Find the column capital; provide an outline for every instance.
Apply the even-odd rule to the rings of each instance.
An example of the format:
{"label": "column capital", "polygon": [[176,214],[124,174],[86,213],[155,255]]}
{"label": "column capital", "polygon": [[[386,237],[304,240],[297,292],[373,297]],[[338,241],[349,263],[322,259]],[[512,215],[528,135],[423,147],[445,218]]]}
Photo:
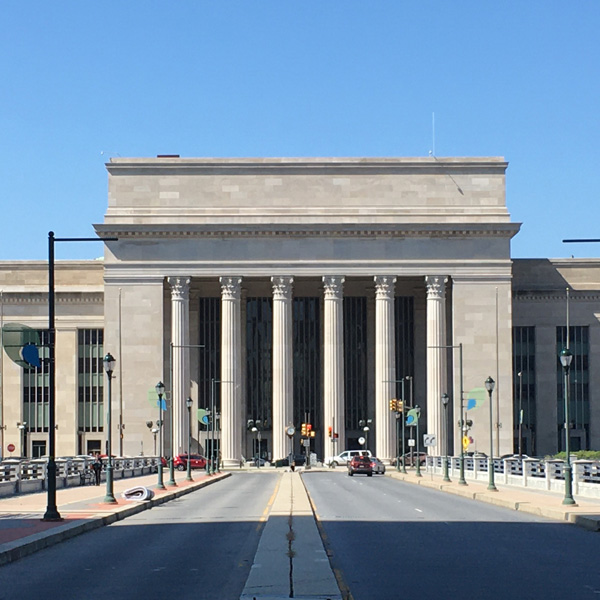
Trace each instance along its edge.
{"label": "column capital", "polygon": [[345,281],[345,276],[323,276],[322,279],[324,286],[324,295],[325,299],[338,299],[342,298],[343,292],[343,285]]}
{"label": "column capital", "polygon": [[223,299],[234,300],[239,300],[241,296],[241,287],[242,277],[220,277],[219,281],[221,285],[222,297]]}
{"label": "column capital", "polygon": [[191,277],[171,276],[166,279],[171,287],[171,291],[172,299],[177,299],[184,300],[189,297],[189,292],[191,281]]}
{"label": "column capital", "polygon": [[273,291],[273,295],[274,299],[281,300],[290,300],[292,297],[292,289],[294,278],[291,276],[272,276],[271,280]]}
{"label": "column capital", "polygon": [[441,299],[445,298],[445,288],[448,281],[448,276],[426,276],[425,279],[427,287],[427,299]]}
{"label": "column capital", "polygon": [[381,299],[393,299],[395,291],[396,276],[375,276],[374,278],[376,294],[376,298]]}

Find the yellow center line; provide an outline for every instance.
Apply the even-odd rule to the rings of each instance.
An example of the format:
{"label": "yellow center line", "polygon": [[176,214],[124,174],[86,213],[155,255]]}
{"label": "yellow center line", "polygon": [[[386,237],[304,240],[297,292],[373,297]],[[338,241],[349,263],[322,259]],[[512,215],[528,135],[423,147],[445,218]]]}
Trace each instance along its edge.
{"label": "yellow center line", "polygon": [[268,501],[266,506],[259,520],[259,523],[257,527],[257,532],[261,527],[262,525],[267,519],[273,504],[278,493],[281,481],[281,475],[277,481],[274,491],[272,495]]}

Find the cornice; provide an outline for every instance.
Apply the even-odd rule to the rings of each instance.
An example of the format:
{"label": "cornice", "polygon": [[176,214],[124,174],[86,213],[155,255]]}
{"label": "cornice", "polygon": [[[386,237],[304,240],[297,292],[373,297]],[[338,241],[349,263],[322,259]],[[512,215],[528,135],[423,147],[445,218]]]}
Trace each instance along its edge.
{"label": "cornice", "polygon": [[[553,290],[543,290],[527,291],[513,290],[512,296],[514,301],[519,302],[541,302],[566,303],[566,298],[564,290],[559,291]],[[570,289],[569,301],[576,302],[600,302],[600,291],[596,292],[575,292]]]}
{"label": "cornice", "polygon": [[516,223],[474,225],[453,224],[443,225],[383,225],[331,227],[326,225],[318,226],[294,225],[279,226],[219,225],[201,225],[193,226],[176,224],[160,225],[122,225],[100,224],[93,225],[101,238],[110,237],[117,237],[121,240],[127,238],[149,239],[216,238],[228,237],[233,238],[263,238],[267,237],[282,238],[330,237],[335,238],[370,238],[377,237],[400,238],[451,238],[456,239],[468,237],[513,237],[520,230],[520,224]]}
{"label": "cornice", "polygon": [[296,175],[373,174],[392,174],[423,173],[427,174],[496,173],[503,174],[509,164],[501,157],[457,157],[447,158],[425,157],[381,158],[339,158],[335,157],[323,158],[201,158],[158,157],[156,158],[113,158],[105,166],[111,176],[142,174],[226,175],[234,173],[238,175]]}
{"label": "cornice", "polygon": [[[21,293],[7,293],[5,292],[2,297],[2,303],[5,305],[48,305],[48,293],[29,292]],[[67,293],[55,292],[55,300],[56,304],[66,305],[71,304],[103,304],[104,300],[104,294],[95,292],[89,294],[84,292],[78,293]]]}

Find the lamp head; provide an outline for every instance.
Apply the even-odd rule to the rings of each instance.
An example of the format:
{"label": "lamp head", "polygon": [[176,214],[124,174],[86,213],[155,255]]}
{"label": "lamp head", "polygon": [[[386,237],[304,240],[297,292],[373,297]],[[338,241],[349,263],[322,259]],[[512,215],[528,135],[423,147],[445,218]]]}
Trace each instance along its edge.
{"label": "lamp head", "polygon": [[491,376],[490,376],[486,379],[485,384],[486,390],[489,392],[493,392],[493,391],[495,387],[495,382]]}
{"label": "lamp head", "polygon": [[442,403],[445,409],[446,408],[447,408],[449,401],[449,397],[447,393],[443,393],[445,394],[442,394]]}
{"label": "lamp head", "polygon": [[115,360],[113,356],[109,353],[107,353],[104,358],[103,361],[104,369],[106,373],[107,373],[109,377],[111,376],[114,370]]}
{"label": "lamp head", "polygon": [[560,360],[562,365],[565,369],[569,368],[572,361],[573,356],[571,352],[568,348],[564,348],[561,352],[559,356],[560,356]]}
{"label": "lamp head", "polygon": [[155,388],[156,392],[160,398],[161,397],[164,395],[165,390],[165,386],[163,382],[161,381],[160,381],[156,384]]}
{"label": "lamp head", "polygon": [[146,426],[150,429],[152,429],[153,425],[153,421],[146,421]]}
{"label": "lamp head", "polygon": [[186,407],[189,409],[191,409],[193,405],[193,401],[190,396],[186,400]]}

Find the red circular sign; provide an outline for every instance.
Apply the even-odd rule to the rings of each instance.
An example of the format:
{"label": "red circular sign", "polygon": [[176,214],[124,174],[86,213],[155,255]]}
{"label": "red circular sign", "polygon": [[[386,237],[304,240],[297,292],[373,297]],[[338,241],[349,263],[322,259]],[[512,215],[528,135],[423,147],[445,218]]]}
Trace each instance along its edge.
{"label": "red circular sign", "polygon": [[15,450],[15,445],[11,443],[7,445],[7,450],[10,452],[14,452]]}

